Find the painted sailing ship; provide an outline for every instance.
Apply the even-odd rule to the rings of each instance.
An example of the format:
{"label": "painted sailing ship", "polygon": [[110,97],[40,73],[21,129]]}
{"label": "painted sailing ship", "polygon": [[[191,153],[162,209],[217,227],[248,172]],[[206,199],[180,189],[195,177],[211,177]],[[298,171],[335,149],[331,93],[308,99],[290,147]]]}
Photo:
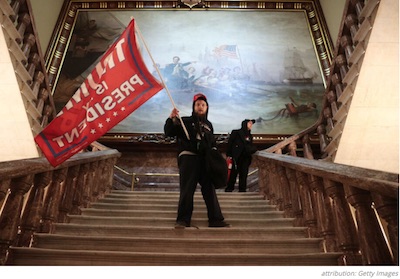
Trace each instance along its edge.
{"label": "painted sailing ship", "polygon": [[305,66],[303,61],[299,52],[296,48],[290,50],[289,49],[285,52],[284,61],[284,69],[282,75],[282,82],[286,84],[309,84],[313,83],[313,79],[315,78],[315,74]]}

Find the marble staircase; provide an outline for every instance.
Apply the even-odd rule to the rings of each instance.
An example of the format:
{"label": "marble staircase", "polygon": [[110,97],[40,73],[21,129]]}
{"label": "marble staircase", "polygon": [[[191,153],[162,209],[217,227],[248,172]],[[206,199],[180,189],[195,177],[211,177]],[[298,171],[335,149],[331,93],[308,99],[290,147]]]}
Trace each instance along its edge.
{"label": "marble staircase", "polygon": [[183,229],[174,229],[179,192],[140,191],[136,192],[122,191],[113,191],[97,202],[92,203],[90,207],[82,209],[81,215],[69,215],[69,223],[55,223],[50,234],[35,233],[31,247],[11,247],[8,265],[21,265],[30,266],[34,265],[87,266],[91,265],[102,266],[270,266],[336,266],[339,253],[326,253],[322,251],[321,238],[307,238],[305,227],[293,227],[293,218],[284,218],[283,214],[256,192],[238,193],[227,193],[218,191],[218,196],[225,219],[232,226],[228,228],[209,228],[205,205],[200,192],[195,193],[195,203],[192,221],[192,227]]}

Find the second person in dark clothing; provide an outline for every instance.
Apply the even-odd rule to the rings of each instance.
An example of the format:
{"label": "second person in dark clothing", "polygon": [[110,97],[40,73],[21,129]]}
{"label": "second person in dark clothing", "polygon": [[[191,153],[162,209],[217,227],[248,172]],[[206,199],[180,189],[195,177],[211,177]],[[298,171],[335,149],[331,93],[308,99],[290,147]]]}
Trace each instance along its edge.
{"label": "second person in dark clothing", "polygon": [[256,152],[257,150],[253,143],[253,137],[251,133],[252,126],[255,122],[255,120],[244,119],[241,125],[241,129],[236,130],[232,130],[230,137],[229,137],[226,155],[232,158],[233,162],[232,167],[225,192],[233,192],[236,181],[237,175],[239,175],[239,192],[247,192],[247,180],[249,168],[252,160],[252,154]]}

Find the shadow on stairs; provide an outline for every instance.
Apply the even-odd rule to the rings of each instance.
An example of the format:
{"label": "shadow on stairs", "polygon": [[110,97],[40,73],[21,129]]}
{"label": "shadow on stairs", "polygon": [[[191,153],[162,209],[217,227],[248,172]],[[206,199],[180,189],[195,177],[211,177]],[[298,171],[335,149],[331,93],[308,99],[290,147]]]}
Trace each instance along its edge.
{"label": "shadow on stairs", "polygon": [[31,247],[11,247],[7,265],[22,265],[97,266],[335,266],[340,253],[324,253],[321,249],[321,239],[307,238],[305,227],[293,227],[293,219],[283,217],[283,212],[278,211],[256,192],[238,193],[217,192],[221,207],[226,221],[232,225],[230,228],[209,228],[205,205],[200,193],[196,191],[192,223],[192,227],[183,229],[174,229],[179,192],[141,192],[113,191],[97,202],[91,204],[90,208],[82,209],[82,215],[69,215],[69,223],[55,223],[50,234],[35,233]]}

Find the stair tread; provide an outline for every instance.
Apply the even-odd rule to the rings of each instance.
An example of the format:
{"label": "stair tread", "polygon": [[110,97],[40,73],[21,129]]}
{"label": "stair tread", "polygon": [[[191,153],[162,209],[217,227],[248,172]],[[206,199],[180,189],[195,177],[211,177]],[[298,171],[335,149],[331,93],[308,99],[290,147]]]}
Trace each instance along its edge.
{"label": "stair tread", "polygon": [[[162,217],[160,216],[169,217],[176,217],[177,207],[169,209],[161,210],[130,209],[119,209],[97,208],[89,208],[81,209],[82,213],[81,216],[94,216],[133,217],[138,216],[138,215],[143,217],[147,216]],[[223,211],[225,218],[229,218],[232,216],[261,219],[270,218],[275,218],[282,217],[284,213],[277,211],[273,211],[245,210],[237,211],[237,209],[233,209],[224,209]],[[201,215],[206,214],[205,211],[194,210],[192,218],[197,218]]]}
{"label": "stair tread", "polygon": [[208,239],[189,238],[183,239],[179,237],[171,238],[166,239],[161,237],[137,237],[131,236],[127,237],[105,236],[79,236],[63,234],[57,234],[37,233],[33,234],[40,239],[45,239],[45,238],[53,240],[64,239],[84,239],[92,241],[97,241],[107,239],[114,241],[131,241],[135,240],[150,241],[159,241],[164,240],[170,242],[180,241],[185,242],[190,242],[195,241],[199,243],[207,243],[211,242],[218,243],[224,242],[225,243],[232,243],[236,242],[249,243],[319,243],[323,238],[306,238],[278,239],[244,239],[240,238],[234,239],[220,239],[206,238]]}
{"label": "stair tread", "polygon": [[333,265],[337,264],[337,260],[341,254],[339,253],[314,253],[292,254],[268,254],[264,253],[256,254],[242,254],[234,253],[226,254],[204,253],[200,254],[190,253],[156,253],[116,251],[74,250],[51,249],[35,248],[11,247],[12,252],[15,263],[21,265],[43,265],[44,262],[47,265],[65,265],[65,259],[69,259],[69,265],[104,265],[123,266],[132,265],[136,266],[143,265],[148,265],[153,266],[156,261],[158,266],[164,265],[191,266],[195,265],[200,266],[213,266],[230,265],[235,266],[239,265],[244,266],[265,266],[270,265],[291,266],[296,265],[300,266],[305,265],[312,266],[329,265]]}
{"label": "stair tread", "polygon": [[232,238],[228,239],[212,238],[185,238],[181,239],[178,232],[175,237],[166,238],[162,237],[137,237],[131,236],[127,237],[97,236],[79,236],[55,234],[35,234],[33,245],[37,248],[47,248],[73,250],[96,250],[119,251],[146,252],[162,252],[169,253],[173,247],[174,253],[182,252],[199,253],[230,253],[233,251],[238,254],[267,252],[271,254],[282,253],[282,250],[289,254],[297,253],[318,252],[320,251],[319,243],[321,239],[300,238],[284,239],[254,239]]}
{"label": "stair tread", "polygon": [[[129,229],[156,230],[164,231],[167,230],[173,230],[174,228],[170,226],[161,227],[145,226],[119,225],[109,225],[105,226],[103,225],[85,224],[63,223],[57,223],[54,227],[67,227],[82,228],[91,229],[89,228],[98,229],[106,229],[104,228],[113,229],[119,228],[124,229]],[[230,227],[228,231],[252,232],[270,232],[286,230],[295,231],[302,231],[306,230],[306,227],[295,227],[290,226],[286,227],[262,227],[258,228],[240,227]],[[208,231],[213,232],[222,230],[219,228],[215,228],[205,227],[200,229],[193,227],[185,228],[185,231],[191,230],[195,230],[199,232]]]}
{"label": "stair tread", "polygon": [[[178,202],[178,201],[171,203],[158,204],[144,203],[115,203],[99,202],[95,202],[91,204],[91,208],[103,208],[105,207],[110,208],[114,207],[114,208],[118,207],[123,208],[131,207],[135,208],[139,207],[148,208],[177,208]],[[234,208],[243,209],[259,209],[276,210],[276,206],[272,205],[264,204],[258,205],[250,204],[245,205],[234,205]],[[204,209],[207,207],[204,203],[195,203],[195,209],[199,208]],[[226,204],[221,203],[220,205],[223,210],[233,207]]]}
{"label": "stair tread", "polygon": [[[140,219],[151,219],[170,220],[174,220],[177,218],[173,217],[136,217],[116,216],[96,216],[76,215],[66,215],[71,219],[107,219],[112,220],[119,219],[126,220],[133,219],[131,220]],[[265,219],[266,221],[270,220],[273,221],[292,221],[296,219],[294,218],[287,218],[281,217],[283,218],[277,218]],[[250,220],[242,218],[230,218],[230,220],[245,220],[250,222],[255,221],[253,222],[258,222],[261,220]],[[192,218],[192,221],[201,220],[209,220],[205,217],[203,218],[199,217],[197,218]]]}

